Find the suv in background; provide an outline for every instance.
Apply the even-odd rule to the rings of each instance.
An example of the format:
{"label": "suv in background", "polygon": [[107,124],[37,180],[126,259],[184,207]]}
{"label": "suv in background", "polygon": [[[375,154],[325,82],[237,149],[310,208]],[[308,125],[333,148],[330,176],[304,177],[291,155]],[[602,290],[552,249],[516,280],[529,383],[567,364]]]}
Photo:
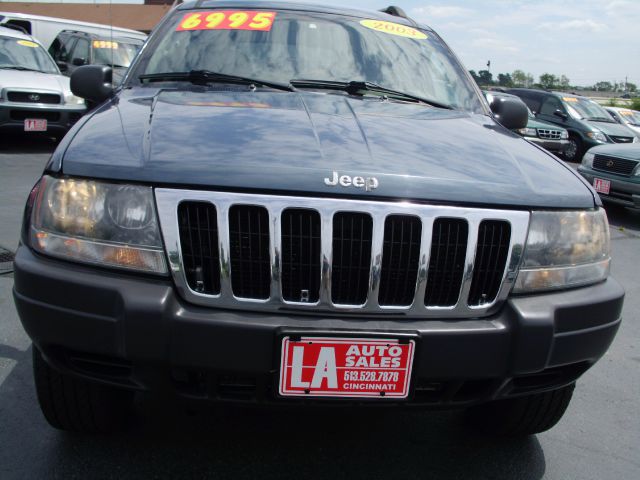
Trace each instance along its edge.
{"label": "suv in background", "polygon": [[40,43],[32,37],[12,29],[0,27],[0,131],[27,132],[39,132],[48,133],[61,137],[86,111],[85,100],[72,94],[69,79],[61,74],[51,57]]}
{"label": "suv in background", "polygon": [[640,211],[640,143],[629,145],[604,145],[592,148],[583,156],[581,164],[578,168],[578,172],[593,185],[594,189],[599,193],[601,199],[608,203],[612,203]]}
{"label": "suv in background", "polygon": [[586,150],[594,146],[610,143],[631,143],[639,140],[631,130],[615,122],[603,107],[586,97],[560,92],[552,92],[540,90],[514,88],[506,92],[516,95],[522,99],[533,112],[538,119],[558,125],[568,130],[569,134],[569,144],[564,154],[565,159],[572,162],[578,162]]}
{"label": "suv in background", "polygon": [[[527,139],[529,141],[536,144],[557,155],[563,155],[569,143],[568,138],[569,138],[567,130],[554,124],[538,120],[527,106],[528,118],[527,126],[523,128],[512,130]],[[490,105],[495,97],[504,96],[520,98],[514,95],[502,92],[498,90],[482,91]]]}
{"label": "suv in background", "polygon": [[113,66],[113,83],[118,85],[132,61],[144,42],[138,38],[119,36],[108,36],[78,31],[67,30],[60,33],[54,40],[49,48],[49,52],[62,72],[69,77],[80,66],[92,64]]}

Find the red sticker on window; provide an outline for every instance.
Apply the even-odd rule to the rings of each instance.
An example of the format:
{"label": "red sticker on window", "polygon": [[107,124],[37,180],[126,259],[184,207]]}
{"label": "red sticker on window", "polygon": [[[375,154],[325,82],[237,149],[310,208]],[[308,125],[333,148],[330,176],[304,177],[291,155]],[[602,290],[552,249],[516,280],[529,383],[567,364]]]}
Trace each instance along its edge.
{"label": "red sticker on window", "polygon": [[229,11],[218,10],[214,11],[208,11],[186,14],[178,25],[175,31],[208,30],[247,30],[270,31],[276,16],[276,12],[254,11]]}

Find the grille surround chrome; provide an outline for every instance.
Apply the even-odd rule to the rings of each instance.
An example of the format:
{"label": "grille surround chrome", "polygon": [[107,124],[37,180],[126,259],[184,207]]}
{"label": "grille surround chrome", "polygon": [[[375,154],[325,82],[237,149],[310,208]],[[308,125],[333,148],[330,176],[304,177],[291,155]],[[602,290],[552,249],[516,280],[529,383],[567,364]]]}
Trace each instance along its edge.
{"label": "grille surround chrome", "polygon": [[[529,211],[473,208],[419,204],[405,201],[397,202],[267,195],[168,189],[156,189],[155,194],[162,233],[173,280],[180,295],[188,302],[203,306],[247,310],[279,311],[284,309],[309,314],[360,314],[367,317],[386,315],[410,318],[471,318],[485,316],[495,312],[507,297],[515,281],[524,250],[530,215]],[[266,300],[234,297],[231,285],[229,228],[228,216],[232,205],[252,205],[265,207],[269,214],[269,248],[271,263],[271,280],[270,297]],[[320,249],[321,277],[319,301],[312,303],[288,302],[282,298],[280,276],[281,254],[281,214],[287,208],[305,208],[317,211],[320,215],[321,229],[321,245]],[[332,240],[333,214],[340,211],[367,213],[373,219],[373,231],[367,301],[362,305],[332,304],[331,297]],[[189,287],[183,270],[182,253],[178,228],[178,205],[184,201],[209,202],[215,205],[217,213],[220,271],[220,293],[216,295],[198,293]],[[422,230],[418,270],[413,303],[408,306],[378,305],[385,222],[387,215],[416,215],[422,222]],[[463,218],[468,222],[468,241],[462,285],[456,306],[450,307],[424,306],[424,301],[433,223],[439,217]],[[508,221],[511,226],[511,236],[507,261],[498,293],[493,302],[471,307],[467,301],[473,276],[478,230],[482,220]]]}
{"label": "grille surround chrome", "polygon": [[537,129],[538,134],[540,138],[545,139],[556,140],[560,140],[562,132],[560,130],[546,129]]}

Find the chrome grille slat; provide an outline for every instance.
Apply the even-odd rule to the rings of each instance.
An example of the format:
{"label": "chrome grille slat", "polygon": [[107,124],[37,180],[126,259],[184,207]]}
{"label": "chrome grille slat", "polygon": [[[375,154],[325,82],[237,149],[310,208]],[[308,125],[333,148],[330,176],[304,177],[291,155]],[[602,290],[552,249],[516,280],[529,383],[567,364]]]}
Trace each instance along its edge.
{"label": "chrome grille slat", "polygon": [[[213,307],[278,311],[284,309],[303,312],[360,314],[368,318],[385,314],[409,318],[469,318],[487,315],[496,311],[507,296],[515,280],[528,229],[529,213],[525,211],[499,210],[427,205],[404,202],[385,202],[260,195],[168,189],[156,189],[156,197],[161,226],[172,274],[177,290],[183,298],[195,304]],[[270,295],[267,299],[239,298],[234,295],[231,286],[231,266],[229,232],[229,209],[235,205],[265,207],[269,214]],[[283,300],[281,283],[282,267],[282,232],[281,217],[285,209],[308,209],[318,212],[321,226],[319,260],[321,281],[317,302],[292,302]],[[337,212],[359,212],[370,216],[372,220],[371,255],[368,260],[370,268],[367,278],[367,297],[364,305],[335,305],[331,299],[332,273],[333,216]],[[186,280],[179,235],[177,207],[180,202],[211,202],[217,211],[220,270],[220,293],[216,295],[202,294],[191,289]],[[420,219],[422,227],[420,250],[418,258],[417,278],[412,288],[415,293],[412,305],[379,305],[380,281],[383,267],[384,223],[390,215],[412,216]],[[443,217],[463,219],[469,224],[468,240],[462,284],[456,305],[448,307],[425,307],[424,302],[434,220]],[[473,276],[476,242],[480,223],[484,220],[499,220],[508,222],[511,227],[511,237],[508,250],[507,266],[502,275],[499,291],[492,303],[475,306],[467,304]]]}
{"label": "chrome grille slat", "polygon": [[561,139],[561,133],[563,133],[559,130],[545,129],[537,129],[538,134],[539,138],[556,140]]}

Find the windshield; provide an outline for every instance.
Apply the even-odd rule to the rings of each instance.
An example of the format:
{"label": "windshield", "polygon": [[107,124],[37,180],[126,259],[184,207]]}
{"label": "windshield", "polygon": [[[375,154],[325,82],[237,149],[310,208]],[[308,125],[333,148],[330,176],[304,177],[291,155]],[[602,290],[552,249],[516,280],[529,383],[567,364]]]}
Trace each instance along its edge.
{"label": "windshield", "polygon": [[172,20],[154,38],[162,37],[148,49],[131,78],[136,79],[140,75],[197,71],[203,70],[258,79],[287,85],[293,79],[369,82],[459,109],[483,112],[481,103],[460,65],[439,38],[431,32],[414,29],[399,24],[334,15],[272,11],[268,12],[246,11],[212,11],[177,12]]}
{"label": "windshield", "polygon": [[640,111],[630,110],[619,110],[618,113],[623,120],[624,121],[635,126],[640,126]]}
{"label": "windshield", "polygon": [[128,67],[141,47],[141,44],[128,43],[117,40],[100,39],[93,41],[94,55],[94,63],[104,65],[112,65],[123,67]]}
{"label": "windshield", "polygon": [[562,100],[564,101],[570,114],[575,118],[580,119],[595,120],[599,120],[613,123],[613,121],[605,109],[595,102],[586,98],[572,97],[564,97]]}
{"label": "windshield", "polygon": [[47,73],[58,74],[59,70],[47,52],[37,43],[28,40],[17,38],[0,36],[0,68],[12,68],[39,71]]}

